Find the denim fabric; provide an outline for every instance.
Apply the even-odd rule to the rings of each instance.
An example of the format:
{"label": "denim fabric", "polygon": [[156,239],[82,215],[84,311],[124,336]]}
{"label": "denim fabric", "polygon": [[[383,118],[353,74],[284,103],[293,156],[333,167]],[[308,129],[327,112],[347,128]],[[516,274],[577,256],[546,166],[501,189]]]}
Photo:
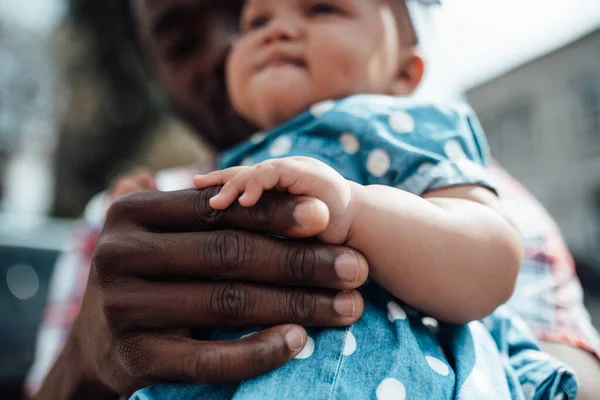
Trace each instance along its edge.
{"label": "denim fabric", "polygon": [[[306,347],[297,358],[271,373],[238,384],[217,386],[197,385],[160,385],[142,390],[132,397],[137,400],[164,399],[370,399],[549,399],[574,398],[578,388],[573,372],[558,361],[540,351],[526,325],[505,306],[483,321],[461,326],[442,324],[395,299],[374,282],[369,282],[361,289],[366,308],[361,319],[349,328],[308,328],[309,340]],[[345,177],[362,184],[381,184],[395,187],[420,195],[429,190],[455,185],[474,184],[492,188],[483,168],[488,159],[487,143],[477,120],[467,106],[451,107],[417,103],[385,96],[359,95],[336,102],[324,102],[268,133],[261,133],[221,155],[220,167],[257,163],[270,158],[288,156],[311,156],[329,164]],[[216,330],[212,339],[235,340],[256,330]]]}

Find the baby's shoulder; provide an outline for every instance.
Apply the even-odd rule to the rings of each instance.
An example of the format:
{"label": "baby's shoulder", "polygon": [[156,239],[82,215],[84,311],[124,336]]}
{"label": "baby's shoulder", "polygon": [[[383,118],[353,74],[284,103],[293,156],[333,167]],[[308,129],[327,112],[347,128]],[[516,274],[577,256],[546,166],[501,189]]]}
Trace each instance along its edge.
{"label": "baby's shoulder", "polygon": [[361,94],[330,102],[323,102],[313,106],[313,110],[320,110],[319,116],[327,119],[338,120],[344,120],[346,116],[354,120],[360,120],[374,123],[380,128],[396,133],[406,134],[415,133],[426,135],[438,132],[471,130],[478,123],[473,111],[467,104],[460,102],[437,102],[417,100],[411,98],[381,95]]}
{"label": "baby's shoulder", "polygon": [[474,115],[474,112],[470,106],[463,102],[417,100],[409,97],[404,97],[384,95],[364,94],[350,96],[332,103],[332,109],[341,112],[354,113],[358,112],[367,115],[377,116],[378,115],[389,115],[400,112],[410,113],[413,118],[429,118],[433,117],[454,119]]}

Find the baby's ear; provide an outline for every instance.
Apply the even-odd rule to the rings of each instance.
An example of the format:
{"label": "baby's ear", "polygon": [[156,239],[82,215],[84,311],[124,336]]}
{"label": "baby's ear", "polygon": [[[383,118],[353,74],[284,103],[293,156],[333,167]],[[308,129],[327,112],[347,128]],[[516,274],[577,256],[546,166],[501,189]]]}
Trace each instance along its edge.
{"label": "baby's ear", "polygon": [[398,72],[391,87],[390,94],[400,96],[407,96],[413,93],[422,81],[425,70],[425,64],[423,59],[419,53],[415,50],[401,55]]}

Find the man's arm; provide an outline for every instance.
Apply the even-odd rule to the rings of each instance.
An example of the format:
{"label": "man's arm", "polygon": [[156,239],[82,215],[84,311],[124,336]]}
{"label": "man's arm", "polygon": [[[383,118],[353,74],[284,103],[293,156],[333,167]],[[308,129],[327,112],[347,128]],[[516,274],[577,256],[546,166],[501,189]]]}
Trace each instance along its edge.
{"label": "man's arm", "polygon": [[49,373],[44,382],[42,387],[35,398],[40,400],[71,399],[106,400],[118,399],[119,395],[108,389],[96,379],[90,376],[86,376],[84,371],[88,370],[83,363],[81,356],[82,352],[79,346],[77,338],[71,337],[67,342],[55,363],[55,365]]}
{"label": "man's arm", "polygon": [[518,225],[523,233],[526,251],[520,274],[519,284],[509,304],[517,310],[540,340],[545,351],[570,365],[577,374],[580,389],[578,399],[585,400],[597,400],[600,392],[600,339],[596,330],[592,325],[583,303],[582,291],[573,260],[557,226],[541,204],[523,187],[496,163],[488,169],[492,179],[501,194],[500,199],[505,211]]}
{"label": "man's arm", "polygon": [[574,369],[578,382],[580,390],[577,399],[580,400],[597,400],[600,393],[600,362],[597,357],[586,351],[580,348],[565,344],[546,342],[542,342],[542,349],[546,352],[563,361]]}

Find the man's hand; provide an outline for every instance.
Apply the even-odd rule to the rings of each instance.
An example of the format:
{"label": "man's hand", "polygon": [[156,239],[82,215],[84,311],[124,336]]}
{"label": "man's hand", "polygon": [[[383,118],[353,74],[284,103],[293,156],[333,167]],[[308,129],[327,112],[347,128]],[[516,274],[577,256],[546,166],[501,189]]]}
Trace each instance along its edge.
{"label": "man's hand", "polygon": [[[266,194],[254,208],[231,207],[225,211],[215,211],[207,203],[218,191],[213,189],[166,193],[151,191],[133,193],[120,198],[109,210],[104,230],[98,242],[82,307],[67,344],[40,392],[39,398],[91,397],[91,393],[127,394],[154,383],[168,381],[191,381],[203,383],[238,381],[259,375],[281,366],[300,352],[306,342],[306,333],[301,326],[344,326],[356,322],[363,310],[363,300],[355,290],[366,280],[368,268],[364,257],[351,249],[314,242],[278,239],[263,234],[267,233],[289,237],[313,237],[324,229],[325,205],[318,200],[273,193]],[[256,326],[274,326],[244,339],[224,342],[197,341],[189,338],[189,327],[238,327]]]}
{"label": "man's hand", "polygon": [[157,190],[157,187],[155,177],[151,170],[143,167],[137,167],[126,174],[117,178],[112,184],[109,191],[109,199],[111,203],[115,201],[118,198],[126,194],[144,190]]}

